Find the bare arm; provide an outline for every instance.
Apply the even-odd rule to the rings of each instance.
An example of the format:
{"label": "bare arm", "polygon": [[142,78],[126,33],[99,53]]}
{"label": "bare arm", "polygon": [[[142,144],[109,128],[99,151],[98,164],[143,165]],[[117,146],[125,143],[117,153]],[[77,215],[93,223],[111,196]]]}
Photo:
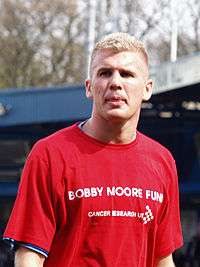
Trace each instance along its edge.
{"label": "bare arm", "polygon": [[175,267],[172,256],[172,254],[170,254],[170,255],[161,259],[159,259],[157,264],[156,267]]}
{"label": "bare arm", "polygon": [[44,256],[31,250],[26,248],[21,247],[16,251],[15,258],[15,267],[43,267],[43,265],[45,258]]}

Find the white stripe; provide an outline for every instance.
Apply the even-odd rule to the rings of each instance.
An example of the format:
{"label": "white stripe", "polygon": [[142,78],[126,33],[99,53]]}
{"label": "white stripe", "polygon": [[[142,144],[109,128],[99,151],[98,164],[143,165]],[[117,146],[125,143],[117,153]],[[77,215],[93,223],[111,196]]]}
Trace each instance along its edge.
{"label": "white stripe", "polygon": [[25,247],[39,253],[43,255],[47,258],[48,256],[47,252],[46,254],[43,250],[41,250],[38,248],[33,247],[30,245],[23,244],[19,243],[20,246]]}

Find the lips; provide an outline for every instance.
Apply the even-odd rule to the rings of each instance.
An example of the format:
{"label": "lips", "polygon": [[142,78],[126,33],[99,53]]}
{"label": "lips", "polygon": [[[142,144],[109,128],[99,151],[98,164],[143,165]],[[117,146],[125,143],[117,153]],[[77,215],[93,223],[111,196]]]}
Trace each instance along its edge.
{"label": "lips", "polygon": [[110,96],[108,96],[105,98],[105,102],[119,103],[124,102],[126,103],[126,99],[122,96],[116,95],[112,96],[114,95]]}

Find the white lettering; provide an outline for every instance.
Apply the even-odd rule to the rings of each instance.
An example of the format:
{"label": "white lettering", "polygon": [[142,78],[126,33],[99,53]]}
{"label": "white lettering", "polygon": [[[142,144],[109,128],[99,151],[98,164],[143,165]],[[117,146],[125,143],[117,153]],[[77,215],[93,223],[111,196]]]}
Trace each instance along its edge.
{"label": "white lettering", "polygon": [[131,189],[129,187],[125,187],[124,190],[125,197],[126,196],[128,197],[131,196]]}
{"label": "white lettering", "polygon": [[93,197],[102,196],[103,188],[104,187],[92,187],[90,188],[80,188],[75,191],[68,191],[68,196],[69,200],[74,200],[76,198],[86,198]]}
{"label": "white lettering", "polygon": [[108,187],[107,188],[107,196],[115,196],[115,195],[120,196],[124,196],[131,197],[129,196],[140,198],[144,197],[143,196],[143,192],[141,188],[132,188],[126,187],[124,188],[120,186],[121,187],[117,187],[113,186],[112,188]]}
{"label": "white lettering", "polygon": [[74,192],[72,191],[68,191],[68,194],[69,200],[73,200],[75,197]]}
{"label": "white lettering", "polygon": [[116,195],[118,196],[122,196],[124,194],[123,189],[122,187],[117,187],[115,190]]}
{"label": "white lettering", "polygon": [[75,196],[78,198],[82,198],[84,196],[84,192],[83,189],[79,189],[75,192]]}
{"label": "white lettering", "polygon": [[115,194],[115,188],[113,185],[112,189],[109,187],[107,187],[107,196],[111,196],[109,195],[114,196]]}
{"label": "white lettering", "polygon": [[91,193],[90,194],[90,189],[88,188],[84,188],[84,196],[87,197],[85,198],[90,197]]}
{"label": "white lettering", "polygon": [[163,193],[160,193],[156,191],[146,190],[146,199],[150,199],[154,201],[157,201],[161,203],[163,202]]}
{"label": "white lettering", "polygon": [[105,211],[89,211],[88,213],[88,217],[102,217],[111,216],[111,211],[107,210],[103,210]]}
{"label": "white lettering", "polygon": [[96,187],[97,193],[98,191],[99,196],[102,196],[103,188],[104,187]]}

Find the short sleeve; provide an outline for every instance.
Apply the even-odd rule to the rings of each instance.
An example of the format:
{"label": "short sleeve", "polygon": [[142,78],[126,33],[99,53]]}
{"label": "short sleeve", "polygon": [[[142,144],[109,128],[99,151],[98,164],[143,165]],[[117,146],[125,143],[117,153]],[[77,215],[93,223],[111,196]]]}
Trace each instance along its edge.
{"label": "short sleeve", "polygon": [[13,239],[18,242],[22,242],[34,245],[41,248],[48,252],[50,248],[54,235],[56,227],[56,222],[53,199],[53,189],[51,175],[47,163],[39,155],[41,154],[32,152],[28,158],[24,167],[15,204],[12,212],[6,229],[4,234],[4,238],[9,238]]}
{"label": "short sleeve", "polygon": [[166,191],[166,199],[164,208],[162,213],[160,221],[158,222],[158,226],[156,236],[156,243],[155,247],[156,251],[156,258],[164,257],[169,255],[174,252],[177,248],[181,247],[183,243],[182,233],[180,219],[179,197],[178,180],[176,168],[175,163],[172,158],[168,163],[165,172],[166,177],[168,181]]}

